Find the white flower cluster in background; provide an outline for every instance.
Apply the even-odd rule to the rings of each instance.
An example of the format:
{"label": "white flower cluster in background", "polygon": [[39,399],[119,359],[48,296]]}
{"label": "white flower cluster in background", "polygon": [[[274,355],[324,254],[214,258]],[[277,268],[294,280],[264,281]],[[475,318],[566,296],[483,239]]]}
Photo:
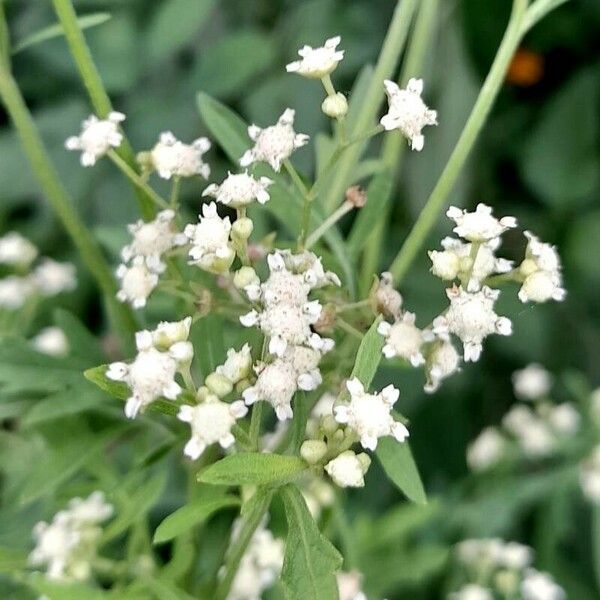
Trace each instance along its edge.
{"label": "white flower cluster in background", "polygon": [[268,256],[270,274],[266,282],[247,285],[245,290],[250,300],[260,306],[260,310],[255,309],[239,318],[245,327],[259,327],[268,340],[268,352],[275,356],[271,362],[256,364],[257,379],[255,384],[243,392],[244,401],[249,405],[261,400],[269,402],[274,408],[279,419],[284,420],[293,417],[291,401],[294,394],[298,389],[313,390],[321,383],[321,375],[318,366],[323,354],[331,350],[334,341],[320,336],[310,328],[320,318],[322,307],[318,301],[308,299],[311,290],[331,281],[339,281],[337,277],[324,271],[320,259],[313,255],[296,263],[293,256],[276,252]]}
{"label": "white flower cluster in background", "polygon": [[146,222],[141,220],[127,226],[133,240],[122,248],[121,255],[123,262],[117,269],[116,274],[120,282],[120,289],[117,294],[118,299],[123,302],[128,302],[135,308],[141,308],[145,306],[148,298],[158,284],[160,275],[167,268],[163,258],[174,248],[187,243],[187,238],[184,234],[177,232],[175,225],[175,211],[168,209],[159,212],[152,221]]}
{"label": "white flower cluster in background", "polygon": [[46,257],[42,257],[37,264],[33,264],[39,254],[38,249],[28,240],[16,232],[9,232],[0,238],[0,265],[6,267],[8,274],[0,279],[0,309],[15,311],[21,308],[27,302],[32,299],[42,297],[50,297],[74,290],[77,284],[75,267],[70,263],[62,263]]}
{"label": "white flower cluster in background", "polygon": [[361,572],[355,571],[341,571],[336,573],[339,595],[339,600],[368,600],[361,588],[363,578]]}
{"label": "white flower cluster in background", "polygon": [[580,471],[579,478],[580,484],[584,497],[593,504],[600,505],[600,445],[597,445],[590,454],[590,455],[583,460],[580,466]]}
{"label": "white flower cluster in background", "polygon": [[552,578],[549,574],[538,571],[532,567],[534,556],[533,550],[528,546],[515,542],[507,542],[498,538],[466,539],[455,546],[455,556],[464,569],[469,580],[459,590],[448,595],[449,600],[492,600],[497,597],[510,598],[521,598],[525,600],[564,600],[566,596],[564,591]]}
{"label": "white flower cluster in background", "polygon": [[132,392],[125,405],[125,415],[129,418],[134,418],[152,403],[162,397],[171,400],[176,400],[182,391],[182,387],[175,379],[177,373],[187,371],[193,356],[193,345],[187,340],[191,324],[191,316],[182,321],[171,323],[162,323],[153,331],[144,330],[136,334],[137,355],[132,363],[118,362],[110,364],[105,375],[111,380],[124,382]]}
{"label": "white flower cluster in background", "polygon": [[38,352],[52,356],[61,357],[68,355],[70,349],[68,340],[63,330],[58,327],[51,326],[44,328],[38,332],[31,341],[32,345]]}
{"label": "white flower cluster in background", "polygon": [[502,428],[488,427],[470,444],[467,453],[467,462],[473,471],[485,471],[509,456],[515,447],[525,456],[532,459],[548,456],[558,449],[562,441],[568,439],[577,433],[580,428],[582,417],[576,406],[568,402],[556,404],[546,399],[551,388],[552,376],[539,365],[533,364],[513,374],[514,393],[519,398],[527,401],[531,404],[515,404],[502,419]]}
{"label": "white flower cluster in background", "polygon": [[[283,566],[284,548],[283,540],[274,537],[263,523],[255,532],[241,561],[228,596],[228,600],[260,600],[264,591],[273,585],[279,576]],[[238,521],[233,525],[232,543],[238,538],[242,522]]]}
{"label": "white flower cluster in background", "polygon": [[36,545],[29,555],[29,563],[35,567],[45,567],[45,574],[48,579],[65,582],[72,581],[83,581],[89,579],[92,573],[97,544],[102,531],[99,525],[113,515],[113,507],[105,501],[103,493],[98,491],[91,494],[87,499],[75,498],[70,501],[67,508],[55,514],[51,522],[38,522],[33,531]]}

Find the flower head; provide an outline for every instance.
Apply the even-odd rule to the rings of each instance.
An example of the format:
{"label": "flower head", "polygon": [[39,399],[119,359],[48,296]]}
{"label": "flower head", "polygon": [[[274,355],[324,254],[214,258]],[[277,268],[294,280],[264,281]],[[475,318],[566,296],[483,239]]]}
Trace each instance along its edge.
{"label": "flower head", "polygon": [[9,232],[0,238],[0,264],[15,266],[26,268],[34,261],[38,254],[38,249],[27,239],[17,232]]}
{"label": "flower head", "polygon": [[274,182],[267,177],[261,177],[257,179],[253,176],[248,174],[247,170],[242,173],[234,174],[229,172],[227,177],[220,185],[212,184],[206,187],[202,194],[204,196],[212,196],[219,202],[227,206],[238,208],[246,206],[256,200],[259,204],[264,204],[269,201],[270,197],[267,188]]}
{"label": "flower head", "polygon": [[460,369],[460,357],[455,347],[450,341],[443,339],[438,339],[429,346],[427,354],[425,367],[427,378],[424,388],[425,393],[433,393],[438,389],[442,381]]}
{"label": "flower head", "polygon": [[492,591],[488,588],[475,584],[471,583],[463,586],[457,591],[449,595],[450,600],[493,600],[494,597]]}
{"label": "flower head", "polygon": [[146,304],[148,298],[158,284],[159,277],[156,271],[150,270],[143,256],[136,256],[129,266],[122,264],[117,268],[116,275],[121,281],[120,289],[116,296],[119,301],[124,302],[128,302],[135,308],[143,308]]}
{"label": "flower head", "polygon": [[225,377],[233,384],[235,384],[244,379],[250,374],[252,366],[251,348],[248,344],[244,344],[242,348],[238,351],[231,348],[227,350],[227,357],[226,362],[216,368],[216,373]]}
{"label": "flower head", "polygon": [[529,569],[526,573],[520,587],[523,600],[564,600],[566,597],[564,590],[555,582],[549,574],[540,572],[534,569]]}
{"label": "flower head", "polygon": [[423,80],[414,78],[409,80],[406,89],[401,89],[394,81],[386,80],[384,82],[389,105],[388,113],[381,118],[380,123],[387,130],[399,129],[409,142],[413,150],[421,151],[424,145],[423,127],[430,125],[437,125],[437,111],[428,109],[421,97],[423,88]]}
{"label": "flower head", "polygon": [[202,215],[197,225],[188,224],[184,232],[191,244],[189,255],[191,259],[190,263],[210,272],[220,273],[228,270],[235,257],[235,253],[229,241],[229,236],[231,228],[229,217],[222,218],[218,215],[215,202],[204,204],[202,208]]}
{"label": "flower head", "polygon": [[221,401],[215,396],[209,395],[203,403],[195,406],[185,405],[180,408],[177,416],[179,420],[190,423],[192,434],[184,449],[184,454],[196,461],[208,446],[218,442],[222,448],[228,448],[234,443],[235,439],[231,431],[237,419],[241,418],[247,414],[248,410],[243,401],[237,401],[230,404]]}
{"label": "flower head", "polygon": [[337,66],[344,56],[344,51],[336,49],[341,41],[341,37],[337,36],[332,38],[327,39],[322,47],[314,48],[310,46],[306,45],[298,51],[301,60],[290,63],[285,67],[288,72],[297,73],[305,77],[319,79],[329,75]]}
{"label": "flower head", "polygon": [[521,370],[517,370],[512,375],[513,389],[516,397],[522,400],[537,400],[547,395],[550,391],[553,380],[552,375],[539,364],[533,363]]}
{"label": "flower head", "polygon": [[370,458],[364,453],[357,455],[352,451],[348,450],[340,454],[334,459],[328,462],[325,466],[325,470],[337,485],[341,487],[364,487],[364,476],[370,465]]}
{"label": "flower head", "polygon": [[36,284],[31,276],[19,277],[21,276],[12,275],[0,279],[0,308],[11,310],[18,310],[30,298],[36,294],[37,290]]}
{"label": "flower head", "polygon": [[66,140],[65,145],[68,150],[79,150],[82,152],[81,157],[81,164],[85,167],[93,166],[99,158],[103,157],[111,148],[116,148],[120,146],[124,137],[119,130],[119,124],[125,120],[125,115],[119,112],[112,111],[106,119],[100,119],[94,115],[87,118],[82,124],[82,129],[80,135],[70,137]]}
{"label": "flower head", "polygon": [[374,395],[366,392],[362,384],[356,377],[345,382],[347,389],[350,394],[350,401],[346,404],[339,404],[334,407],[334,415],[337,422],[345,424],[359,435],[360,442],[365,449],[376,450],[378,438],[386,436],[393,436],[397,441],[402,442],[408,437],[409,433],[406,427],[401,423],[394,420],[391,414],[391,410],[399,395],[399,391],[390,385]]}
{"label": "flower head", "polygon": [[32,340],[32,344],[37,351],[47,355],[60,357],[68,355],[69,349],[69,345],[68,340],[63,330],[58,327],[46,327],[39,332]]}
{"label": "flower head", "polygon": [[176,139],[172,132],[167,131],[161,134],[159,140],[150,153],[152,163],[161,178],[168,179],[175,177],[190,177],[198,175],[206,179],[210,176],[210,166],[203,161],[203,156],[211,147],[210,141],[204,137],[198,138],[188,145]]}
{"label": "flower head", "polygon": [[33,278],[36,286],[42,295],[47,296],[53,296],[65,292],[74,290],[77,284],[75,266],[70,263],[61,263],[45,257],[40,264],[35,269],[33,273]]}
{"label": "flower head", "polygon": [[383,354],[387,358],[400,357],[410,362],[412,366],[416,367],[425,363],[425,359],[421,351],[422,347],[425,342],[432,341],[434,337],[432,333],[428,330],[421,330],[415,326],[415,313],[405,312],[402,317],[392,324],[382,320],[377,329],[378,333],[385,337],[386,342],[382,350]]}
{"label": "flower head", "polygon": [[510,320],[505,317],[499,317],[494,311],[494,304],[499,295],[499,291],[484,286],[481,291],[471,293],[464,290],[459,286],[447,290],[447,295],[450,300],[450,307],[444,315],[436,318],[433,323],[435,334],[444,335],[447,331],[456,335],[463,341],[464,353],[464,360],[475,362],[479,359],[482,349],[482,342],[489,334],[511,335],[512,327]]}
{"label": "flower head", "polygon": [[509,229],[517,227],[517,222],[515,218],[509,216],[497,219],[493,216],[491,207],[481,203],[479,203],[474,212],[469,212],[465,209],[460,209],[456,207],[452,206],[446,212],[447,216],[457,224],[453,230],[456,234],[465,239],[472,242],[488,242],[496,238]]}
{"label": "flower head", "polygon": [[470,468],[474,471],[484,471],[495,465],[501,459],[506,447],[506,440],[494,427],[488,427],[482,431],[478,437],[469,446],[467,450],[467,462]]}
{"label": "flower head", "polygon": [[246,152],[240,159],[241,166],[246,167],[257,162],[268,162],[275,171],[280,171],[282,162],[289,158],[294,150],[303,146],[308,142],[310,136],[296,133],[293,128],[295,113],[293,109],[287,108],[280,117],[275,125],[263,129],[252,124],[248,129],[248,135],[254,143],[254,147]]}

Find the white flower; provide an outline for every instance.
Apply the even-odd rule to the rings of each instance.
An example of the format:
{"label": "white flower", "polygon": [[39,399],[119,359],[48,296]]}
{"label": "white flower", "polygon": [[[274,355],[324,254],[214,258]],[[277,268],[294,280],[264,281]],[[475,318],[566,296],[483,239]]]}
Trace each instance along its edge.
{"label": "white flower", "polygon": [[35,284],[43,296],[53,296],[65,292],[74,290],[77,284],[76,277],[76,268],[70,263],[60,263],[49,258],[44,258],[40,264],[35,269],[33,273],[33,277]]}
{"label": "white flower", "polygon": [[68,511],[71,517],[76,523],[88,525],[101,523],[111,517],[114,513],[114,509],[112,505],[106,502],[104,493],[100,491],[94,491],[86,500],[78,497],[71,499],[68,504]]}
{"label": "white flower", "polygon": [[438,389],[442,381],[459,370],[460,361],[460,357],[457,351],[451,342],[441,339],[437,339],[430,347],[427,354],[425,370],[427,377],[423,390],[427,393],[433,393]]}
{"label": "white flower", "polygon": [[595,504],[600,504],[600,444],[593,449],[589,456],[581,463],[579,479],[583,494],[587,500]]}
{"label": "white flower", "polygon": [[542,422],[537,419],[525,424],[518,436],[518,441],[526,456],[536,458],[546,456],[552,453],[556,446],[556,440],[549,428]]}
{"label": "white flower", "polygon": [[135,418],[139,412],[143,412],[148,405],[163,396],[170,400],[175,400],[182,391],[180,385],[174,380],[179,366],[176,355],[177,343],[167,352],[161,352],[152,346],[152,333],[147,331],[143,331],[136,334],[137,356],[130,365],[122,362],[112,363],[106,372],[106,376],[112,380],[125,382],[131,390],[132,395],[127,399],[125,407],[125,415],[129,418]]}
{"label": "white flower", "polygon": [[494,598],[492,591],[488,588],[483,587],[477,584],[466,584],[457,591],[449,595],[450,600],[493,600]]}
{"label": "white flower", "polygon": [[549,574],[540,572],[534,569],[529,569],[526,573],[520,587],[523,600],[564,600],[566,597],[564,590],[555,582]]}
{"label": "white flower", "polygon": [[148,298],[158,284],[159,278],[157,273],[150,270],[143,256],[136,256],[133,260],[130,266],[122,264],[117,268],[116,275],[121,281],[121,286],[116,296],[119,301],[124,302],[128,302],[135,308],[143,308],[146,304]]}
{"label": "white flower", "polygon": [[86,167],[94,165],[98,159],[102,157],[112,148],[116,148],[120,146],[124,137],[119,130],[119,124],[125,120],[125,115],[119,112],[112,111],[106,119],[100,119],[94,115],[87,118],[82,124],[82,129],[80,135],[69,137],[66,141],[65,145],[68,150],[79,150],[82,152],[81,157],[81,164]]}
{"label": "white flower", "polygon": [[547,395],[550,391],[552,385],[553,379],[552,375],[539,364],[533,363],[520,370],[516,371],[512,374],[513,390],[516,397],[522,400],[537,400]]}
{"label": "white flower", "polygon": [[555,247],[549,244],[540,242],[538,238],[530,232],[526,231],[525,235],[528,239],[525,259],[519,268],[524,280],[518,295],[522,302],[531,301],[541,303],[549,300],[562,301],[566,297],[566,292],[562,285],[561,261]]}
{"label": "white flower", "polygon": [[467,462],[470,468],[475,471],[483,471],[488,469],[496,464],[501,459],[506,446],[506,440],[495,428],[489,427],[482,431],[478,437],[469,446],[467,450]]}
{"label": "white flower", "polygon": [[323,347],[319,350],[313,348],[301,346],[288,346],[283,358],[291,364],[297,375],[297,384],[299,389],[309,391],[316,389],[322,382],[322,378],[318,367],[323,353],[327,352],[332,349],[334,344],[333,340],[327,339],[322,339]]}
{"label": "white flower", "polygon": [[445,315],[438,317],[434,320],[434,333],[443,335],[447,332],[453,333],[461,339],[464,349],[464,360],[475,362],[479,359],[482,349],[482,342],[490,334],[510,335],[512,331],[512,323],[505,317],[499,317],[494,311],[494,304],[500,292],[484,286],[481,291],[472,293],[464,291],[461,286],[445,290],[450,301],[450,306]]}
{"label": "white flower", "polygon": [[387,130],[399,129],[410,143],[413,150],[421,151],[424,145],[423,127],[430,125],[437,125],[437,111],[428,109],[421,97],[423,89],[423,80],[411,78],[405,90],[401,89],[395,82],[388,80],[384,81],[389,106],[388,113],[381,118],[380,123]]}
{"label": "white flower", "polygon": [[405,312],[402,317],[393,324],[383,321],[379,324],[377,330],[387,341],[381,350],[386,358],[400,357],[410,362],[412,366],[416,367],[425,363],[425,359],[421,351],[422,347],[424,343],[433,340],[433,334],[428,330],[421,330],[415,326],[415,313]]}
{"label": "white flower", "polygon": [[367,596],[361,591],[362,575],[357,571],[351,571],[347,572],[339,571],[336,573],[339,595],[339,600],[367,600]]}
{"label": "white flower", "polygon": [[238,351],[231,348],[227,350],[227,360],[221,365],[216,367],[216,373],[225,377],[233,384],[235,384],[244,379],[250,374],[252,366],[251,348],[248,344],[244,344],[242,348]]}
{"label": "white flower", "polygon": [[248,129],[248,135],[255,143],[253,148],[247,151],[240,159],[241,166],[246,167],[256,162],[268,162],[275,171],[280,171],[282,162],[289,158],[294,150],[303,146],[308,142],[309,136],[302,134],[298,134],[294,131],[293,126],[295,115],[295,111],[289,108],[279,117],[277,124],[263,129],[252,124]]}
{"label": "white flower", "polygon": [[175,214],[173,210],[168,209],[159,212],[154,220],[147,222],[140,220],[133,224],[128,225],[128,229],[133,237],[132,242],[124,247],[121,253],[123,260],[127,262],[136,256],[143,256],[149,269],[157,273],[164,271],[164,266],[161,260],[162,255],[173,248],[187,242],[186,236],[175,231],[174,224]]}
{"label": "white flower", "polygon": [[479,203],[474,212],[469,212],[465,209],[460,209],[456,207],[452,206],[447,210],[446,215],[457,224],[453,230],[456,234],[465,239],[472,242],[488,242],[498,237],[507,230],[517,226],[516,218],[508,216],[497,220],[492,214],[492,208],[484,204]]}
{"label": "white flower", "polygon": [[253,176],[248,174],[247,170],[242,173],[233,174],[229,171],[227,177],[220,185],[214,184],[209,185],[202,193],[203,196],[212,196],[219,202],[223,204],[238,208],[246,206],[255,200],[261,204],[268,202],[270,198],[267,188],[273,184],[273,180],[266,177],[261,177],[257,179]]}
{"label": "white flower", "polygon": [[401,423],[394,420],[391,414],[391,410],[399,395],[399,391],[391,385],[387,386],[377,394],[368,394],[361,383],[356,377],[345,382],[347,389],[350,393],[350,402],[346,404],[340,404],[334,407],[334,414],[336,421],[347,426],[358,434],[362,446],[366,449],[375,450],[377,446],[378,438],[386,436],[392,436],[399,442],[404,442],[409,433],[406,427]]}
{"label": "white flower", "polygon": [[37,293],[37,289],[32,276],[22,277],[12,275],[7,277],[0,279],[0,308],[11,310],[15,310],[19,308],[30,298]]}
{"label": "white flower", "polygon": [[291,363],[282,359],[276,359],[272,363],[258,367],[258,379],[254,385],[244,390],[242,394],[244,401],[248,406],[258,401],[265,401],[271,404],[275,410],[278,419],[282,421],[293,417],[293,412],[291,406],[291,401],[298,388],[297,380],[298,376]]}
{"label": "white flower", "polygon": [[337,274],[331,271],[325,271],[322,263],[322,259],[312,252],[306,250],[295,254],[288,250],[278,250],[276,254],[279,254],[282,258],[286,268],[296,274],[302,274],[306,283],[313,289],[317,289],[331,285],[340,286],[341,282]]}
{"label": "white flower", "polygon": [[176,139],[172,132],[168,131],[161,134],[158,142],[151,151],[152,162],[160,177],[167,179],[174,177],[190,177],[198,175],[206,179],[210,176],[210,166],[203,161],[203,156],[211,147],[210,141],[204,137],[198,138],[188,145]]}
{"label": "white flower", "polygon": [[34,347],[38,352],[49,355],[59,357],[67,355],[69,351],[69,344],[66,336],[62,329],[58,327],[47,327],[43,329],[31,340]]}
{"label": "white flower", "polygon": [[208,446],[218,442],[222,448],[228,448],[236,441],[231,431],[237,420],[246,415],[248,410],[243,401],[236,401],[230,404],[221,401],[215,396],[209,395],[202,404],[195,406],[185,405],[180,408],[177,416],[179,420],[190,423],[192,433],[191,438],[185,445],[184,454],[194,460],[198,459]]}
{"label": "white flower", "polygon": [[511,570],[515,570],[520,571],[531,565],[533,558],[533,550],[528,546],[515,542],[507,542],[504,545],[499,555],[498,560],[499,565]]}
{"label": "white flower", "polygon": [[391,273],[387,272],[383,272],[380,276],[374,295],[377,311],[387,316],[398,318],[400,317],[403,300],[401,295],[393,286],[393,279]]}
{"label": "white flower", "polygon": [[285,66],[288,72],[296,73],[308,78],[320,79],[328,75],[335,70],[338,64],[344,57],[344,50],[335,50],[341,41],[341,37],[337,36],[332,38],[327,39],[322,47],[314,48],[310,46],[306,45],[299,50],[298,53],[302,60],[292,62]]}
{"label": "white flower", "polygon": [[370,464],[370,458],[364,453],[357,455],[352,450],[348,450],[338,455],[336,458],[328,462],[325,466],[325,470],[335,483],[340,487],[364,487],[364,475],[368,469]]}
{"label": "white flower", "polygon": [[222,218],[218,215],[215,202],[202,206],[202,215],[197,225],[188,224],[184,232],[191,244],[189,255],[191,259],[190,264],[194,264],[207,271],[219,273],[228,270],[235,257],[235,253],[230,245],[229,238],[231,227],[229,217]]}
{"label": "white flower", "polygon": [[38,254],[38,249],[28,240],[17,232],[9,232],[0,238],[0,264],[22,267],[27,267],[34,261]]}
{"label": "white flower", "polygon": [[159,350],[168,350],[175,344],[187,341],[189,335],[192,322],[192,317],[186,317],[185,319],[175,322],[168,322],[164,321],[159,323],[155,330],[151,332],[152,340],[152,344]]}
{"label": "white flower", "polygon": [[551,409],[548,419],[551,426],[557,433],[564,435],[572,435],[579,430],[581,420],[581,416],[573,404],[565,402],[551,408]]}

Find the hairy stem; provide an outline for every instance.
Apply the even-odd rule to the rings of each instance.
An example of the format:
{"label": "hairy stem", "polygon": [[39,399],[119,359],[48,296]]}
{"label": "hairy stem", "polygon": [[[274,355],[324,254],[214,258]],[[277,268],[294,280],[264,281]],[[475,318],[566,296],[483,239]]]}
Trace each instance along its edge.
{"label": "hairy stem", "polygon": [[59,219],[79,252],[84,263],[104,295],[110,321],[115,333],[122,338],[124,349],[131,348],[131,334],[136,328],[136,321],[130,308],[116,300],[117,287],[112,273],[99,247],[73,207],[73,203],[62,183],[47,152],[40,135],[11,72],[0,61],[0,96],[15,127],[28,160],[41,188]]}
{"label": "hairy stem", "polygon": [[514,0],[512,13],[502,41],[490,70],[471,113],[456,145],[438,181],[411,231],[389,269],[396,283],[400,282],[427,238],[445,204],[446,200],[461,172],[483,126],[502,85],[508,67],[515,51],[522,37],[522,25],[527,5],[526,0]]}
{"label": "hairy stem", "polygon": [[[105,118],[113,109],[111,102],[86,42],[71,0],[53,0],[54,9],[61,24],[72,56],[74,60],[93,107],[98,117]],[[137,187],[135,189],[141,213],[145,220],[151,219],[156,211],[149,196],[144,189]],[[117,153],[133,170],[137,169],[134,153],[128,141],[125,137]]]}

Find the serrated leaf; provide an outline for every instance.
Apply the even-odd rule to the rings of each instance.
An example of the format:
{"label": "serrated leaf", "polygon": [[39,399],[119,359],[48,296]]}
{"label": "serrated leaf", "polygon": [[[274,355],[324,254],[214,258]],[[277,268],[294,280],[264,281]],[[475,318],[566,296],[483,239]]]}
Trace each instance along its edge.
{"label": "serrated leaf", "polygon": [[385,472],[388,477],[406,496],[410,500],[418,504],[427,504],[427,499],[426,494],[408,442],[399,443],[394,439],[389,437],[385,437],[378,440],[377,448],[375,453]]}
{"label": "serrated leaf", "polygon": [[[15,44],[12,50],[12,54],[14,55],[28,48],[63,35],[64,31],[60,23],[56,23],[27,36]],[[111,14],[103,12],[97,12],[77,18],[78,25],[83,30],[98,26],[106,22],[111,19]]]}
{"label": "serrated leaf", "polygon": [[216,512],[224,508],[229,507],[239,506],[240,502],[238,498],[234,496],[224,496],[219,498],[202,498],[194,501],[178,509],[165,518],[159,525],[154,534],[153,543],[157,544],[168,541],[188,531],[193,527],[198,525],[205,521]]}
{"label": "serrated leaf", "polygon": [[393,178],[389,172],[384,171],[373,178],[368,187],[366,192],[367,196],[367,203],[360,211],[354,223],[346,244],[349,251],[356,258],[362,250],[368,241],[370,235],[377,224],[381,219],[381,215],[385,214],[391,195],[393,184]]}
{"label": "serrated leaf", "polygon": [[358,378],[367,390],[375,375],[381,360],[384,341],[384,337],[377,332],[377,328],[382,318],[378,317],[364,336],[359,347],[351,376]]}
{"label": "serrated leaf", "polygon": [[342,557],[336,549],[320,531],[310,512],[302,495],[296,486],[286,485],[279,492],[284,504],[288,526],[283,567],[281,576],[286,598],[290,600],[336,600],[339,596],[338,587],[335,572],[340,569],[343,561]]}
{"label": "serrated leaf", "polygon": [[146,32],[146,55],[149,64],[162,61],[187,44],[191,42],[211,13],[215,4],[215,0],[167,0],[159,5],[158,9],[152,12],[152,17]]}
{"label": "serrated leaf", "polygon": [[307,470],[308,466],[301,458],[294,456],[286,456],[274,454],[252,453],[245,453],[227,456],[199,473],[198,481],[211,484],[230,485],[260,485],[281,484],[290,480]]}

